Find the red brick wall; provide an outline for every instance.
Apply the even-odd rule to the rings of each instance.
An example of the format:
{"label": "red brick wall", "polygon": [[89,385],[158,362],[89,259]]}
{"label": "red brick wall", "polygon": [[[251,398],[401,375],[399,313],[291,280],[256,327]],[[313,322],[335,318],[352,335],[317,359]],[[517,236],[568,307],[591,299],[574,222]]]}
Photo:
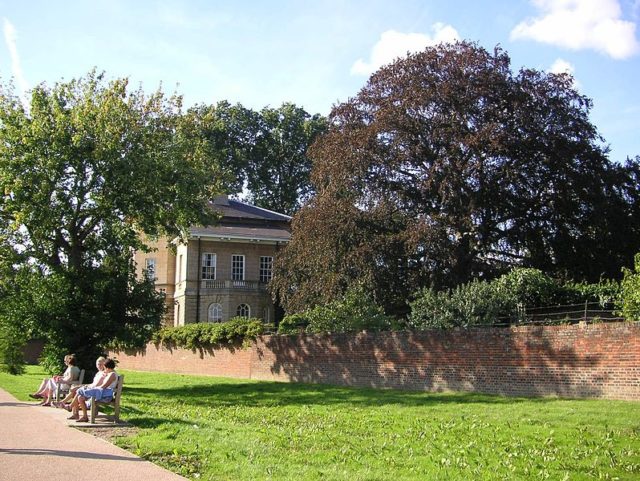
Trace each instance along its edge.
{"label": "red brick wall", "polygon": [[123,369],[201,374],[267,380],[322,383],[341,385],[383,387],[433,391],[470,391],[508,395],[580,397],[640,400],[640,324],[625,323],[565,326],[534,326],[511,328],[480,328],[437,331],[300,336],[266,336],[259,339],[248,349],[234,348],[192,352],[184,349],[166,350],[149,345],[143,353],[114,353]]}

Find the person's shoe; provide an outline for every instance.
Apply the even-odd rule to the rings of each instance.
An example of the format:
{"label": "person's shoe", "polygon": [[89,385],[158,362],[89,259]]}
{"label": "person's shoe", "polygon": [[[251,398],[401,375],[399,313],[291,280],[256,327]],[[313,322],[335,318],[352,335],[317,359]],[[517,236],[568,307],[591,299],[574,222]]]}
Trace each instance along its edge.
{"label": "person's shoe", "polygon": [[29,394],[29,397],[33,399],[42,399],[43,397],[42,395],[38,394]]}
{"label": "person's shoe", "polygon": [[83,423],[87,423],[89,421],[87,417],[82,417],[84,418],[80,418],[76,420],[76,422]]}
{"label": "person's shoe", "polygon": [[71,416],[70,416],[66,419],[71,420],[78,420],[78,416],[73,415]]}

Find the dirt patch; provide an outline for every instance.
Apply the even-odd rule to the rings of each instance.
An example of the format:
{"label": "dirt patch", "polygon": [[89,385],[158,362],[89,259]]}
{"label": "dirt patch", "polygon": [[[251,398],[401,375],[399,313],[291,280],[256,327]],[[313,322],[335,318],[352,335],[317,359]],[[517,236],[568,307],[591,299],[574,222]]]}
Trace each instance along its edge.
{"label": "dirt patch", "polygon": [[77,428],[94,436],[103,439],[113,443],[114,438],[133,436],[140,430],[138,428],[131,426],[94,426],[96,427]]}

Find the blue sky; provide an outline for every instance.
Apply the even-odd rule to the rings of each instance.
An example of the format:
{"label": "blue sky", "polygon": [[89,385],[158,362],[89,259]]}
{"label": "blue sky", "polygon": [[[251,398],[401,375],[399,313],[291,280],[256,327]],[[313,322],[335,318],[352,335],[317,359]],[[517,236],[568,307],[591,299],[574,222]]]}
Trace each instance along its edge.
{"label": "blue sky", "polygon": [[580,91],[593,100],[592,120],[611,147],[611,160],[621,161],[640,152],[640,0],[459,0],[451,3],[436,0],[296,1],[156,1],[17,1],[0,0],[0,16],[4,33],[0,53],[0,76],[5,83],[12,78],[19,92],[45,81],[49,84],[83,75],[95,66],[111,77],[126,77],[150,91],[162,84],[163,91],[183,93],[186,105],[226,100],[256,109],[292,101],[312,113],[328,114],[332,105],[356,95],[372,71],[396,57],[442,40],[463,39],[475,41],[490,50],[499,43],[511,56],[514,71],[522,66],[573,73]]}

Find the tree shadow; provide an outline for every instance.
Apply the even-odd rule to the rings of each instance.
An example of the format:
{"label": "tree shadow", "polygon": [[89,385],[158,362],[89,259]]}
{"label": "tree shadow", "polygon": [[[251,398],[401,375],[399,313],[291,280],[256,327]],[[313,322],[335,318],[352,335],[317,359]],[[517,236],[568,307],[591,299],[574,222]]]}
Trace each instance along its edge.
{"label": "tree shadow", "polygon": [[[300,406],[307,405],[366,407],[392,405],[397,405],[409,407],[439,405],[446,403],[481,404],[509,404],[531,400],[522,398],[506,398],[502,396],[473,393],[432,393],[420,391],[329,386],[325,384],[291,383],[257,381],[255,382],[219,383],[178,386],[162,388],[136,387],[127,387],[127,397],[134,400],[138,396],[142,398],[155,397],[177,399],[181,405],[200,407],[238,406],[253,407]],[[541,402],[547,402],[549,398],[535,400]]]}
{"label": "tree shadow", "polygon": [[85,459],[97,459],[121,461],[144,462],[144,460],[140,458],[132,456],[122,456],[107,454],[103,454],[92,452],[56,450],[57,449],[44,449],[36,448],[32,449],[18,448],[0,448],[0,453],[31,456],[52,456],[67,457]]}
{"label": "tree shadow", "polygon": [[[322,335],[274,336],[260,338],[256,348],[259,363],[269,363],[272,376],[298,382],[378,388],[387,388],[437,392],[472,392],[506,396],[521,396],[525,397],[556,396],[567,398],[597,398],[603,395],[602,387],[611,380],[612,374],[602,367],[606,346],[596,352],[585,352],[585,337],[602,335],[593,326],[529,326],[514,328],[485,328]],[[580,353],[576,349],[576,336],[582,337]],[[472,402],[464,394],[458,402]],[[446,398],[438,398],[437,402],[446,402]],[[490,402],[482,396],[480,402]]]}

